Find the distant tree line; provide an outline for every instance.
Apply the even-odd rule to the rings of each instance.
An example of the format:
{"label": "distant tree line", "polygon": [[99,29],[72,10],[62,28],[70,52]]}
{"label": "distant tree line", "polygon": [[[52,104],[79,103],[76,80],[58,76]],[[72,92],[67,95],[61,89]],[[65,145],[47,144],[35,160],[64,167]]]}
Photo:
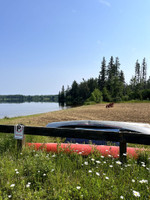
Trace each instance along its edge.
{"label": "distant tree line", "polygon": [[91,104],[92,102],[97,103],[104,101],[107,102],[116,102],[132,100],[150,100],[150,76],[147,80],[147,65],[145,57],[144,60],[143,58],[141,65],[138,60],[136,61],[135,66],[135,73],[132,77],[129,84],[125,83],[124,71],[120,70],[120,64],[118,56],[114,59],[112,55],[107,65],[106,60],[104,56],[101,65],[100,70],[97,78],[91,78],[87,80],[82,79],[84,80],[82,82],[78,83],[74,80],[71,86],[66,89],[65,89],[63,85],[62,88],[58,96],[59,103],[63,104],[65,103],[68,105],[70,105]]}
{"label": "distant tree line", "polygon": [[16,103],[31,102],[58,102],[58,95],[36,95],[32,96],[28,95],[29,96],[21,95],[0,95],[0,103]]}

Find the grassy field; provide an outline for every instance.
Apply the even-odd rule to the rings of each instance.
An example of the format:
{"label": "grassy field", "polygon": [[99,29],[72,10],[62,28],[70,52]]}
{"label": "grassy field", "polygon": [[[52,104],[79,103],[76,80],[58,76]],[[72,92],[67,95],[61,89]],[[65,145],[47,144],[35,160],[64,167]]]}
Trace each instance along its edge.
{"label": "grassy field", "polygon": [[[126,164],[122,164],[119,160],[115,159],[110,156],[105,158],[96,152],[86,157],[74,153],[69,155],[62,152],[58,154],[44,152],[26,148],[24,148],[22,152],[16,152],[16,146],[12,134],[4,134],[0,133],[0,152],[1,156],[0,163],[0,200],[5,200],[9,199],[18,200],[18,199],[25,200],[43,199],[52,200],[75,200],[79,199],[92,200],[98,200],[137,199],[150,200],[150,156],[149,152],[141,154],[138,160],[128,158]],[[46,126],[47,123],[55,121],[72,120],[105,120],[126,121],[150,123],[150,103],[139,103],[133,104],[129,103],[127,104],[115,104],[114,108],[106,109],[104,104],[93,105],[89,106],[83,106],[66,110],[32,116],[7,119],[0,120],[0,124],[10,124],[14,125],[20,123],[33,126]],[[44,142],[59,142],[59,138],[52,138],[37,136],[28,136],[25,141]]]}

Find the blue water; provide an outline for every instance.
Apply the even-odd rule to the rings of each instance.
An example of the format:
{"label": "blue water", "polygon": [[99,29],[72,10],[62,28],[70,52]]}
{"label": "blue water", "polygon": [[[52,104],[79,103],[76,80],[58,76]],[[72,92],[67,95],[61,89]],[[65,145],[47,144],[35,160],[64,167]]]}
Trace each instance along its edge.
{"label": "blue water", "polygon": [[0,103],[0,118],[9,117],[25,116],[30,115],[43,113],[47,112],[56,111],[64,109],[66,109],[66,107],[62,108],[63,107],[60,107],[58,103],[46,102],[29,102],[31,103],[26,102],[24,103]]}

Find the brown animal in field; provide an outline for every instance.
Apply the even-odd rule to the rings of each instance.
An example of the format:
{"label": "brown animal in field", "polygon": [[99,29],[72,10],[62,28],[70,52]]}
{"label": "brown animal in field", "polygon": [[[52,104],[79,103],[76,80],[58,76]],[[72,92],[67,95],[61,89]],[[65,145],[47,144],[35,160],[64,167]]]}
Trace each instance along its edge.
{"label": "brown animal in field", "polygon": [[114,103],[110,103],[106,105],[106,108],[110,108],[114,106]]}

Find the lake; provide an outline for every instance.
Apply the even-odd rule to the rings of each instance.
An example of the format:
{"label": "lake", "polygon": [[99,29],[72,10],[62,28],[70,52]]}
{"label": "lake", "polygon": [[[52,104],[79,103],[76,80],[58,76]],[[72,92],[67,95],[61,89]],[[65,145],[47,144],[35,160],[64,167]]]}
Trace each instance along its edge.
{"label": "lake", "polygon": [[10,117],[25,116],[30,115],[43,113],[48,112],[56,111],[64,109],[68,108],[67,107],[63,107],[59,106],[59,103],[51,102],[29,102],[31,103],[26,102],[24,103],[0,103],[0,117],[1,119],[5,117]]}

